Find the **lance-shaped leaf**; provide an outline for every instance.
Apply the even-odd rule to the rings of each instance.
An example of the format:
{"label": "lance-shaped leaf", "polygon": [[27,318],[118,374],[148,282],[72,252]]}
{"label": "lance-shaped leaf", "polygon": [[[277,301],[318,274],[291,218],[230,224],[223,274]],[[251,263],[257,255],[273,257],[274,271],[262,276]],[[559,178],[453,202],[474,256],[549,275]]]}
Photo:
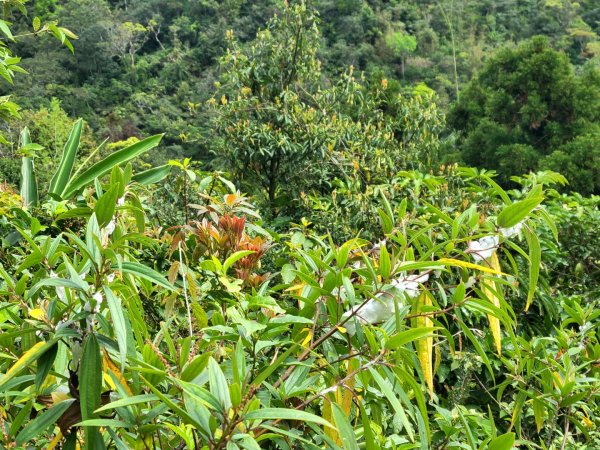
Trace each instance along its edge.
{"label": "lance-shaped leaf", "polygon": [[[24,203],[29,206],[35,207],[38,203],[38,186],[33,164],[33,158],[27,156],[22,157],[21,176],[21,188],[20,192]],[[31,144],[30,136],[28,128],[24,128],[21,133],[21,147],[25,147]]]}
{"label": "lance-shaped leaf", "polygon": [[503,228],[509,228],[514,226],[520,222],[537,206],[543,201],[543,197],[539,196],[525,199],[514,203],[504,208],[497,217],[497,225]]}
{"label": "lance-shaped leaf", "polygon": [[54,338],[46,342],[39,342],[34,345],[21,356],[4,375],[0,375],[0,392],[2,392],[5,386],[22,371],[28,367],[30,367],[33,362],[37,360],[55,344],[58,340],[58,338]]}
{"label": "lance-shaped leaf", "polygon": [[[433,338],[429,332],[427,336],[416,340],[415,345],[417,350],[417,354],[430,395],[433,396],[434,389],[433,380]],[[417,311],[419,315],[415,319],[416,328],[430,331],[433,326],[432,319],[427,315],[428,308],[432,303],[429,291],[423,291],[419,296],[417,302]]]}
{"label": "lance-shaped leaf", "polygon": [[143,185],[148,185],[156,183],[160,181],[170,174],[171,166],[167,165],[156,167],[136,174],[132,176],[132,181],[139,183]]}
{"label": "lance-shaped leaf", "polygon": [[123,164],[157,146],[164,135],[156,135],[147,138],[132,145],[113,153],[90,167],[74,179],[69,182],[62,193],[61,197],[67,199],[89,184],[95,179],[100,177],[112,170],[112,168],[118,165]]}
{"label": "lance-shaped leaf", "polygon": [[529,287],[526,304],[525,311],[528,311],[534,296],[537,286],[539,277],[541,262],[541,246],[538,237],[528,229],[525,231],[525,235],[529,248]]}
{"label": "lance-shaped leaf", "polygon": [[[82,420],[87,420],[95,418],[95,412],[101,405],[102,375],[103,371],[102,366],[102,361],[99,344],[95,334],[89,334],[85,341],[80,365],[79,382],[80,403]],[[94,443],[98,438],[97,430],[95,428],[86,426],[84,430],[86,438],[86,448],[94,448]]]}
{"label": "lance-shaped leaf", "polygon": [[[500,308],[500,286],[495,281],[485,278],[481,282],[481,290],[485,296],[490,300],[495,307]],[[491,314],[487,314],[492,335],[498,355],[501,355],[501,327],[499,318]],[[493,253],[490,258],[490,264],[493,269],[499,272],[501,271],[499,260],[496,253]]]}
{"label": "lance-shaped leaf", "polygon": [[146,279],[171,291],[175,290],[175,287],[158,272],[140,263],[131,261],[126,261],[119,265],[114,265],[110,268],[115,271],[119,270],[125,273],[129,273],[140,278]]}
{"label": "lance-shaped leaf", "polygon": [[32,421],[23,428],[16,438],[15,442],[17,446],[22,446],[29,441],[40,435],[56,422],[61,415],[68,409],[75,400],[74,399],[70,399],[61,402],[39,415]]}
{"label": "lance-shaped leaf", "polygon": [[61,196],[69,181],[79,146],[83,122],[81,118],[74,123],[67,141],[64,147],[58,168],[51,181],[50,186],[49,193]]}

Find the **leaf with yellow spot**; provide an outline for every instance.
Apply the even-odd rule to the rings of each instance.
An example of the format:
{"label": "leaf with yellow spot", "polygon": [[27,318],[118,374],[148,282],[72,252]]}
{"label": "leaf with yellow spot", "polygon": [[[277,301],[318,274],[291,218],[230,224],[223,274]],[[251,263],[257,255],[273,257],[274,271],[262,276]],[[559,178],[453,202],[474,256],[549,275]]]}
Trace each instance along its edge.
{"label": "leaf with yellow spot", "polygon": [[[481,282],[481,289],[483,293],[492,303],[495,307],[500,308],[500,288],[494,280],[484,279]],[[492,314],[488,314],[489,325],[498,355],[501,355],[501,329],[500,320]],[[500,264],[496,253],[492,253],[490,260],[490,265],[495,271],[500,272]]]}

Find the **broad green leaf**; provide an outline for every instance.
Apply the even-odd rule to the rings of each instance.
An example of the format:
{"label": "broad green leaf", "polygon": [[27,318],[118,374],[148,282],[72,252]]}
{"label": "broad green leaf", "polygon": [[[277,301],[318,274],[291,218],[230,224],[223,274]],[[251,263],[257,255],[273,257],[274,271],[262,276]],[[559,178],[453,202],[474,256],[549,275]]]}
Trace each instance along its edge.
{"label": "broad green leaf", "polygon": [[115,166],[125,163],[157,146],[164,135],[156,135],[138,142],[121,150],[115,152],[105,158],[92,166],[76,178],[70,181],[63,193],[62,198],[69,198],[84,187],[93,182],[94,179],[99,178],[110,171]]}
{"label": "broad green leaf", "polygon": [[515,433],[509,432],[504,434],[497,437],[491,441],[488,447],[488,450],[511,450],[514,444],[515,438]]}
{"label": "broad green leaf", "polygon": [[14,38],[9,26],[8,25],[6,21],[2,20],[0,20],[0,30],[9,40],[14,41]]}
{"label": "broad green leaf", "polygon": [[104,228],[113,218],[115,211],[120,185],[113,185],[110,189],[103,194],[96,202],[94,206],[94,212],[98,221],[100,228]]}
{"label": "broad green leaf", "polygon": [[136,423],[129,423],[122,421],[111,419],[105,419],[99,418],[97,419],[88,419],[80,422],[75,426],[92,427],[134,427]]}
{"label": "broad green leaf", "polygon": [[61,159],[58,168],[51,181],[49,191],[50,194],[55,194],[64,198],[63,192],[69,181],[79,146],[83,123],[83,119],[79,119],[74,124],[71,130],[67,141],[64,146]]}
{"label": "broad green leaf", "polygon": [[504,208],[497,217],[497,223],[499,227],[505,228],[509,228],[514,226],[520,222],[537,206],[543,201],[543,197],[538,197],[528,198],[514,203]]}
{"label": "broad green leaf", "polygon": [[55,423],[58,419],[71,405],[76,400],[70,399],[61,402],[39,415],[32,421],[23,428],[16,438],[15,442],[17,446],[21,446],[45,432],[49,427]]}
{"label": "broad green leaf", "polygon": [[208,368],[210,392],[219,400],[224,411],[228,411],[232,406],[229,392],[229,388],[227,380],[217,362],[211,357],[208,363]]}
{"label": "broad green leaf", "polygon": [[295,420],[312,422],[332,428],[336,428],[331,423],[320,417],[308,412],[291,409],[281,408],[263,408],[258,410],[250,411],[244,416],[244,420]]}

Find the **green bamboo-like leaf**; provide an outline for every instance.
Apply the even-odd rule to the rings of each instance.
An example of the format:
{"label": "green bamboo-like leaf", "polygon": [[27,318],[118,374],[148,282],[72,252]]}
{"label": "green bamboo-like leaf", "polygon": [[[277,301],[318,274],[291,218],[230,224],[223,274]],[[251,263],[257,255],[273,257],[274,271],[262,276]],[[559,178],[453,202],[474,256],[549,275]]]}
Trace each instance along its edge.
{"label": "green bamboo-like leaf", "polygon": [[40,281],[30,288],[26,295],[26,299],[30,299],[40,288],[48,286],[57,287],[62,287],[76,289],[81,289],[81,286],[77,283],[71,280],[64,279],[60,278],[48,278]]}
{"label": "green bamboo-like leaf", "polygon": [[137,262],[127,261],[119,265],[114,265],[110,268],[115,271],[119,270],[126,273],[130,273],[134,275],[148,280],[171,291],[175,290],[175,287],[164,278],[161,274],[146,266]]}
{"label": "green bamboo-like leaf", "polygon": [[22,446],[29,441],[43,433],[47,428],[55,423],[58,419],[71,405],[76,400],[70,399],[61,402],[57,404],[38,416],[23,428],[16,438],[15,442],[17,446]]}
{"label": "green bamboo-like leaf", "polygon": [[132,181],[144,185],[144,186],[156,183],[162,180],[169,175],[172,166],[166,165],[162,166],[156,167],[136,174],[132,176]]}
{"label": "green bamboo-like leaf", "polygon": [[248,412],[244,417],[245,420],[297,420],[301,421],[312,422],[335,429],[335,428],[331,423],[324,419],[308,412],[291,409],[281,408],[264,408]]}
{"label": "green bamboo-like leaf", "polygon": [[[87,336],[84,345],[80,365],[79,382],[80,404],[82,420],[87,420],[95,418],[95,410],[99,408],[101,403],[102,377],[102,362],[99,344],[96,335],[92,333]],[[94,445],[98,437],[95,429],[91,427],[85,427],[84,431],[86,438],[86,448],[95,448]]]}
{"label": "green bamboo-like leaf", "polygon": [[372,427],[371,426],[371,422],[364,408],[362,400],[358,403],[360,414],[361,419],[363,426],[364,431],[363,433],[365,440],[366,450],[380,450],[380,446],[376,442]]}
{"label": "green bamboo-like leaf", "polygon": [[69,181],[79,146],[83,122],[83,120],[79,119],[74,124],[72,128],[67,141],[64,147],[61,159],[58,168],[51,181],[50,186],[49,193],[58,195],[62,197],[62,194]]}
{"label": "green bamboo-like leaf", "polygon": [[356,437],[354,433],[353,428],[349,421],[347,416],[342,409],[337,403],[333,403],[332,406],[333,417],[338,430],[339,436],[342,440],[343,444],[343,448],[346,450],[359,450]]}
{"label": "green bamboo-like leaf", "polygon": [[541,246],[538,237],[528,229],[525,232],[525,236],[528,243],[529,249],[529,287],[525,309],[525,311],[528,311],[536,291],[539,277],[541,262]]}
{"label": "green bamboo-like leaf", "polygon": [[111,316],[115,334],[119,350],[121,369],[124,367],[127,355],[128,344],[126,319],[123,313],[123,309],[121,304],[121,300],[116,296],[110,288],[106,287],[104,289],[106,296],[107,302]]}
{"label": "green bamboo-like leaf", "polygon": [[[33,164],[33,158],[26,156],[22,158],[21,175],[21,188],[20,192],[24,203],[29,206],[36,207],[39,201],[38,194],[38,186]],[[31,144],[30,136],[28,128],[24,128],[21,133],[21,148]]]}
{"label": "green bamboo-like leaf", "polygon": [[69,198],[81,189],[91,183],[94,179],[102,176],[111,170],[117,165],[125,163],[157,146],[164,135],[156,135],[147,138],[132,145],[113,153],[90,167],[73,180],[71,180],[62,193],[62,198]]}
{"label": "green bamboo-like leaf", "polygon": [[418,328],[413,328],[399,333],[395,335],[388,339],[385,345],[386,349],[394,349],[405,344],[409,342],[429,336],[431,336],[435,330],[439,329],[435,327],[420,327]]}
{"label": "green bamboo-like leaf", "polygon": [[504,208],[497,217],[497,225],[503,228],[509,228],[514,226],[521,221],[537,206],[543,201],[543,197],[540,196],[536,197],[528,198],[514,203]]}
{"label": "green bamboo-like leaf", "polygon": [[153,394],[144,394],[136,396],[127,397],[114,401],[97,409],[95,412],[98,413],[112,409],[140,404],[144,404],[147,405],[151,402],[159,400],[157,396]]}
{"label": "green bamboo-like leaf", "polygon": [[398,416],[406,431],[410,440],[414,442],[414,432],[402,405],[393,390],[390,383],[379,374],[375,368],[370,368],[369,372],[392,407]]}

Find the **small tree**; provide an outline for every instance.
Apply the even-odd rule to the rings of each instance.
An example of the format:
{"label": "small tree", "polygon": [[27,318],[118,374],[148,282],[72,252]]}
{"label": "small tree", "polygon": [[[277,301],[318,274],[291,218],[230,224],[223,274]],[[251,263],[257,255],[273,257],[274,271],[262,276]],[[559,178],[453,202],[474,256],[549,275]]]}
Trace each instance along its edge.
{"label": "small tree", "polygon": [[401,65],[401,70],[402,78],[405,79],[405,62],[408,55],[416,50],[417,46],[417,42],[415,36],[400,32],[388,32],[385,37],[386,46],[391,50],[395,57],[400,59]]}

